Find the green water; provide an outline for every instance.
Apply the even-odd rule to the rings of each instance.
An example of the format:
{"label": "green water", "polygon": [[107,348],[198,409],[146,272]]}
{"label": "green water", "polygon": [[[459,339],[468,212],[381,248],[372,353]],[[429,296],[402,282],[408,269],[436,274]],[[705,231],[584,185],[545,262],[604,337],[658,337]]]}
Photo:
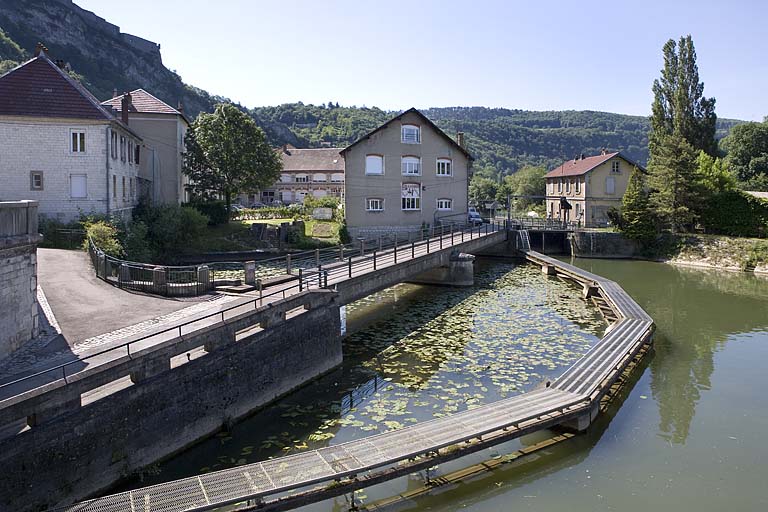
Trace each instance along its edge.
{"label": "green water", "polygon": [[[601,416],[587,433],[483,477],[405,504],[405,510],[535,510],[768,510],[768,449],[761,435],[768,430],[768,288],[768,280],[740,274],[683,269],[656,263],[625,261],[575,260],[576,265],[619,282],[649,313],[658,325],[654,351],[635,374],[636,382],[609,413]],[[579,290],[540,273],[536,267],[493,263],[480,267],[475,288],[462,290],[401,285],[348,307],[348,326],[353,333],[346,339],[344,367],[236,426],[232,431],[194,447],[145,475],[143,485],[350,440],[472,407],[530,389],[555,376],[587,350],[606,327],[591,307],[577,298]],[[544,433],[517,440],[438,467],[438,475],[490,458],[546,437]],[[368,503],[422,484],[420,475],[411,475],[358,493],[358,498]],[[344,497],[307,507],[303,510],[346,510]]]}

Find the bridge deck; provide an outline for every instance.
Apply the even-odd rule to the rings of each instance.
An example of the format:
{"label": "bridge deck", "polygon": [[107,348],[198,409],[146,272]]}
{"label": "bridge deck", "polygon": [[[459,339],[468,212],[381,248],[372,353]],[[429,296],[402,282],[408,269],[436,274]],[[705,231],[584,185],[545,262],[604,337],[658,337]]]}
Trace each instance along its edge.
{"label": "bridge deck", "polygon": [[[416,424],[405,428],[337,445],[165,483],[92,500],[58,510],[85,512],[109,512],[143,510],[147,512],[205,511],[253,499],[258,500],[300,488],[362,474],[386,467],[394,467],[411,459],[494,432],[509,431],[511,437],[525,429],[550,426],[554,418],[588,413],[641,347],[650,341],[653,328],[653,321],[616,283],[533,251],[525,250],[526,257],[535,263],[555,266],[559,272],[578,280],[595,284],[614,309],[619,319],[593,348],[558,378],[551,387],[534,391],[441,418]],[[343,486],[338,486],[338,495],[344,492]]]}

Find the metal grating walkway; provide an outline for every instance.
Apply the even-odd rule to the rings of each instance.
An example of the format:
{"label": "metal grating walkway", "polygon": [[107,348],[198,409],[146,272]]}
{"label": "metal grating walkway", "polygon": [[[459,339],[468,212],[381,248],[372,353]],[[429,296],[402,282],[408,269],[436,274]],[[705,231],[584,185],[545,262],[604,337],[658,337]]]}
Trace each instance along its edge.
{"label": "metal grating walkway", "polygon": [[614,308],[619,319],[596,345],[557,379],[551,387],[534,391],[441,418],[420,423],[404,428],[337,445],[156,485],[84,502],[57,510],[72,512],[172,512],[213,510],[224,506],[265,497],[386,467],[494,432],[511,429],[510,438],[521,425],[527,427],[550,424],[554,416],[588,411],[626,366],[630,360],[650,338],[653,328],[653,321],[616,283],[533,251],[524,251],[530,261],[554,266],[566,275],[598,286],[603,296]]}

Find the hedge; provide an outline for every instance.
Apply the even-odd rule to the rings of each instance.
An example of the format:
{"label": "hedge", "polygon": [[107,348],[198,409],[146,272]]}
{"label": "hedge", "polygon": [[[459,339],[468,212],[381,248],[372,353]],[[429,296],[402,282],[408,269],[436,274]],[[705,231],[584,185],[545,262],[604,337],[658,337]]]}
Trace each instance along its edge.
{"label": "hedge", "polygon": [[741,191],[724,191],[713,196],[704,206],[701,212],[700,220],[708,233],[744,237],[764,237],[768,235],[768,202],[754,197]]}

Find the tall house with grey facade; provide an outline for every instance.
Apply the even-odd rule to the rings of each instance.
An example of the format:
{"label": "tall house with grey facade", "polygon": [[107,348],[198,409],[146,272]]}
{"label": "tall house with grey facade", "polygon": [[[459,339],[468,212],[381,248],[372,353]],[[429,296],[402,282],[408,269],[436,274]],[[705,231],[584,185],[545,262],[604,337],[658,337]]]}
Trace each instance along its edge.
{"label": "tall house with grey facade", "polygon": [[189,119],[184,115],[182,110],[173,107],[162,101],[143,89],[138,89],[103,102],[103,106],[119,113],[119,117],[127,117],[130,126],[143,140],[143,149],[144,157],[139,164],[139,180],[141,184],[141,194],[155,204],[179,204],[188,200],[186,188],[187,179],[182,172],[184,145],[184,139],[190,125]]}
{"label": "tall house with grey facade", "polygon": [[431,226],[447,222],[466,222],[468,197],[468,179],[472,158],[463,145],[463,134],[457,134],[457,141],[447,135],[416,109],[410,109],[397,116],[340,152],[345,160],[345,214],[350,234],[355,237],[370,237],[397,232],[414,232],[426,225]]}
{"label": "tall house with grey facade", "polygon": [[141,137],[108,109],[104,108],[95,97],[65,71],[60,63],[54,63],[48,56],[44,47],[38,45],[34,58],[0,76],[0,139],[3,143],[0,155],[0,201],[33,200],[39,202],[39,213],[44,216],[67,222],[89,213],[128,217],[138,200],[138,177],[141,154]]}

